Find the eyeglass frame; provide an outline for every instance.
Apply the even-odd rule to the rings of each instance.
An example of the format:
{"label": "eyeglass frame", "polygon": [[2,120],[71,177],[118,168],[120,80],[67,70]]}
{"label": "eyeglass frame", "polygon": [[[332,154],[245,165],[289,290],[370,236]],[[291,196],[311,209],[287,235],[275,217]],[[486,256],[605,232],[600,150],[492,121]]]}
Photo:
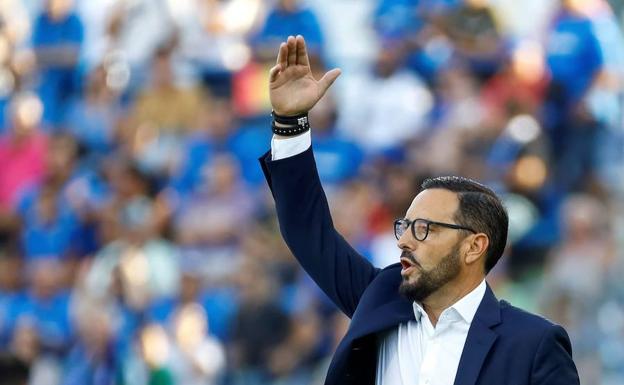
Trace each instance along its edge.
{"label": "eyeglass frame", "polygon": [[[477,234],[478,232],[471,228],[455,224],[433,221],[422,218],[417,218],[411,221],[406,218],[397,218],[393,223],[393,231],[396,239],[398,240],[401,238],[397,234],[397,226],[400,222],[404,223],[407,222],[407,228],[411,228],[411,233],[414,238],[415,239],[422,242],[426,240],[428,236],[430,229],[430,225],[435,225],[447,228],[458,230],[464,230],[472,232],[473,234]],[[414,222],[420,221],[426,223],[426,230],[425,235],[421,240],[416,236],[416,232]]]}

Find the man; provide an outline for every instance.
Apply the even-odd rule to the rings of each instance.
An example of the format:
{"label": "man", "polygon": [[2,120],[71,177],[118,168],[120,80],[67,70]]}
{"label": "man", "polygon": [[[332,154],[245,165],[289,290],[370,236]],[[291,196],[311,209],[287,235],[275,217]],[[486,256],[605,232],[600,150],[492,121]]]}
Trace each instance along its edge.
{"label": "man", "polygon": [[270,97],[274,112],[272,150],[260,160],[275,201],[281,231],[286,242],[303,267],[341,310],[351,318],[349,330],[337,348],[327,375],[325,384],[432,385],[484,385],[489,384],[574,385],[579,383],[568,336],[562,327],[496,299],[484,278],[502,255],[506,242],[508,217],[498,197],[486,187],[468,179],[457,177],[443,177],[426,181],[408,209],[405,218],[395,221],[394,228],[401,254],[400,261],[381,270],[374,267],[346,243],[333,227],[326,199],[320,184],[311,148],[307,114],[341,72],[337,69],[330,70],[318,82],[312,77],[303,36],[290,37],[280,47],[276,65],[270,70]]}

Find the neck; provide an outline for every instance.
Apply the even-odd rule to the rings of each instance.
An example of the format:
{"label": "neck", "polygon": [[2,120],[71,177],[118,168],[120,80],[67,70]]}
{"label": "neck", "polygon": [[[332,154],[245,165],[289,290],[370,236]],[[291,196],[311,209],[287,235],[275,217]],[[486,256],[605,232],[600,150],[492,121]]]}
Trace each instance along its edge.
{"label": "neck", "polygon": [[431,323],[435,327],[442,312],[457,302],[475,289],[483,281],[484,276],[476,276],[470,277],[463,277],[453,282],[450,282],[422,301],[422,306],[428,316]]}

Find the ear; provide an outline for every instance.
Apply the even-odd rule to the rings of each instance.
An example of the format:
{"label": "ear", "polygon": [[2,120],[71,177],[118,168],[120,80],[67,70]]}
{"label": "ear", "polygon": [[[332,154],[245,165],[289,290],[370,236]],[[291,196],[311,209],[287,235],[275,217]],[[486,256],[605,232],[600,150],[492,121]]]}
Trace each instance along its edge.
{"label": "ear", "polygon": [[489,245],[489,238],[486,234],[482,233],[477,233],[467,239],[468,242],[467,247],[468,249],[465,255],[464,259],[466,264],[471,265],[480,261],[484,259]]}

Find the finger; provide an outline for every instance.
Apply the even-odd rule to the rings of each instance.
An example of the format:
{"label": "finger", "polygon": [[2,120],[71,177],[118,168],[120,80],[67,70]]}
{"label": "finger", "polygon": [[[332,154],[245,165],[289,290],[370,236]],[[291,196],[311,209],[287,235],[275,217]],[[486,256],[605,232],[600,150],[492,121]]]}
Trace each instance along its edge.
{"label": "finger", "polygon": [[293,36],[289,36],[287,41],[288,49],[288,56],[287,63],[289,66],[294,65],[292,66],[296,65],[297,52],[296,51],[296,40]]}
{"label": "finger", "polygon": [[269,74],[269,78],[270,82],[276,81],[275,80],[281,69],[281,65],[279,64],[277,64],[277,65],[271,68]]}
{"label": "finger", "polygon": [[336,68],[327,72],[319,81],[319,85],[321,92],[321,96],[323,96],[327,90],[333,83],[338,77],[341,73],[341,69]]}
{"label": "finger", "polygon": [[298,65],[302,65],[309,66],[309,61],[305,43],[305,41],[302,35],[297,35],[296,40],[296,62]]}
{"label": "finger", "polygon": [[280,45],[277,59],[276,64],[281,66],[281,68],[286,68],[287,64],[287,44],[283,42]]}

